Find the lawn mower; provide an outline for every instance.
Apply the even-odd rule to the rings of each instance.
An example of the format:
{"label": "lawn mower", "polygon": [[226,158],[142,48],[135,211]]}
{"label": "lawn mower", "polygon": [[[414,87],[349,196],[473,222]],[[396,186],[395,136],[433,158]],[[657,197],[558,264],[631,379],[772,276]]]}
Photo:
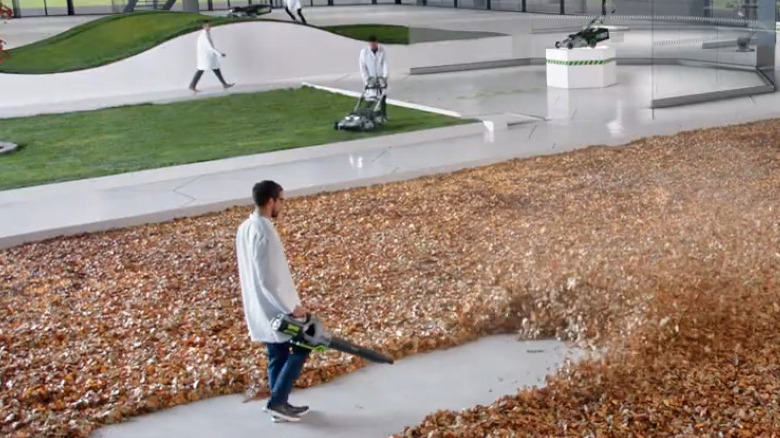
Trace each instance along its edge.
{"label": "lawn mower", "polygon": [[290,343],[315,351],[321,352],[328,349],[332,349],[357,356],[373,362],[389,364],[395,363],[392,358],[370,349],[355,345],[349,341],[341,338],[332,336],[326,331],[321,322],[315,315],[309,314],[303,319],[298,319],[289,315],[279,314],[272,322],[272,329],[292,336]]}
{"label": "lawn mower", "polygon": [[385,99],[387,86],[385,80],[371,76],[367,82],[352,112],[333,125],[336,130],[369,131],[387,122],[381,110],[383,101]]}
{"label": "lawn mower", "polygon": [[273,12],[270,4],[252,4],[247,6],[236,6],[232,7],[226,15],[226,17],[233,18],[253,18]]}
{"label": "lawn mower", "polygon": [[555,41],[555,48],[565,47],[569,49],[585,47],[595,48],[599,42],[609,39],[609,30],[600,26],[603,22],[603,17],[598,17],[591,20],[581,31],[569,35],[564,41]]}

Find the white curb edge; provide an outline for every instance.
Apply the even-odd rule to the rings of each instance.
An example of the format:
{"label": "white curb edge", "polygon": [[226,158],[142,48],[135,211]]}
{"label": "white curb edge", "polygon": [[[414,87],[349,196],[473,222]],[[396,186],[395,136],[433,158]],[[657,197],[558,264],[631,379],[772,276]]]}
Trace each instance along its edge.
{"label": "white curb edge", "polygon": [[[459,118],[463,118],[462,114],[454,111],[436,108],[392,99],[387,99],[387,103],[391,105],[428,112],[434,113],[447,116]],[[361,93],[330,87],[315,84],[303,81],[302,86],[311,88],[356,98],[360,97]]]}

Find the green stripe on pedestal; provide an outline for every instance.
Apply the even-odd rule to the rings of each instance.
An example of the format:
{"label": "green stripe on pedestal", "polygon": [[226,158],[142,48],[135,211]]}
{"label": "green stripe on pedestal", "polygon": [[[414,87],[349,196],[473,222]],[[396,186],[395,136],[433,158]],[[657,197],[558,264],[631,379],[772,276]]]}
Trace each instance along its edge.
{"label": "green stripe on pedestal", "polygon": [[598,60],[581,60],[573,61],[557,60],[547,59],[547,64],[570,66],[598,65],[604,65],[611,62],[615,62],[615,58],[608,58],[610,59]]}

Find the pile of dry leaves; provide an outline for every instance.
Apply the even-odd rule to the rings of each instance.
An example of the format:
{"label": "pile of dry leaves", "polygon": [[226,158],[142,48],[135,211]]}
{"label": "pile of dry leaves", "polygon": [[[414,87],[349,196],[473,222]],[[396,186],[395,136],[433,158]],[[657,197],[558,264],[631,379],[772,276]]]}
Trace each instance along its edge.
{"label": "pile of dry leaves", "polygon": [[[490,332],[517,330],[526,338],[556,336],[607,349],[601,361],[576,364],[552,378],[547,386],[502,399],[494,405],[463,412],[440,412],[402,433],[407,436],[629,436],[706,435],[718,430],[755,437],[777,425],[778,337],[780,258],[780,121],[643,140],[624,148],[594,148],[563,155],[536,158],[401,183],[293,199],[278,224],[304,302],[337,334],[398,358],[426,350],[459,344]],[[98,425],[200,398],[255,389],[260,396],[265,395],[263,347],[248,342],[237,281],[233,241],[236,228],[250,212],[240,207],[217,214],[99,234],[53,240],[0,252],[0,386],[0,434],[14,436],[85,436]],[[329,352],[308,362],[300,386],[319,384],[362,366],[361,360]]]}

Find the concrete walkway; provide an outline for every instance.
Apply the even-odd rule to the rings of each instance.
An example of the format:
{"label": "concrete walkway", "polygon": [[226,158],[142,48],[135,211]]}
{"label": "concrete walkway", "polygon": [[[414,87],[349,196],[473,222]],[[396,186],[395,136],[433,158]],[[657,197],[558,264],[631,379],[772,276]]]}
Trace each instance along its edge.
{"label": "concrete walkway", "polygon": [[[646,108],[647,92],[631,88],[643,80],[642,73],[627,67],[621,70],[620,85],[604,90],[557,90],[538,88],[540,72],[526,68],[444,74],[432,76],[410,77],[394,83],[394,97],[490,120],[509,120],[520,123],[505,130],[490,132],[477,124],[257,155],[14,190],[0,191],[0,248],[57,236],[166,220],[251,203],[251,185],[262,179],[275,179],[288,189],[290,196],[400,180],[497,162],[512,158],[562,152],[592,145],[619,145],[644,137],[769,118],[780,117],[780,93],[660,110]],[[347,77],[321,84],[347,90],[355,88],[355,79]]]}
{"label": "concrete walkway", "polygon": [[440,409],[461,410],[478,404],[489,405],[502,396],[514,394],[524,387],[544,385],[545,376],[559,370],[567,356],[576,360],[582,353],[569,349],[557,341],[517,342],[512,335],[485,338],[457,348],[417,355],[399,361],[392,365],[370,365],[330,383],[292,392],[291,403],[310,405],[311,411],[298,423],[273,423],[267,414],[261,411],[265,401],[242,403],[242,395],[218,397],[135,418],[125,422],[101,428],[93,434],[93,438],[251,438],[283,436],[287,438],[359,438],[382,437],[403,432],[404,427],[418,424],[429,414]]}

